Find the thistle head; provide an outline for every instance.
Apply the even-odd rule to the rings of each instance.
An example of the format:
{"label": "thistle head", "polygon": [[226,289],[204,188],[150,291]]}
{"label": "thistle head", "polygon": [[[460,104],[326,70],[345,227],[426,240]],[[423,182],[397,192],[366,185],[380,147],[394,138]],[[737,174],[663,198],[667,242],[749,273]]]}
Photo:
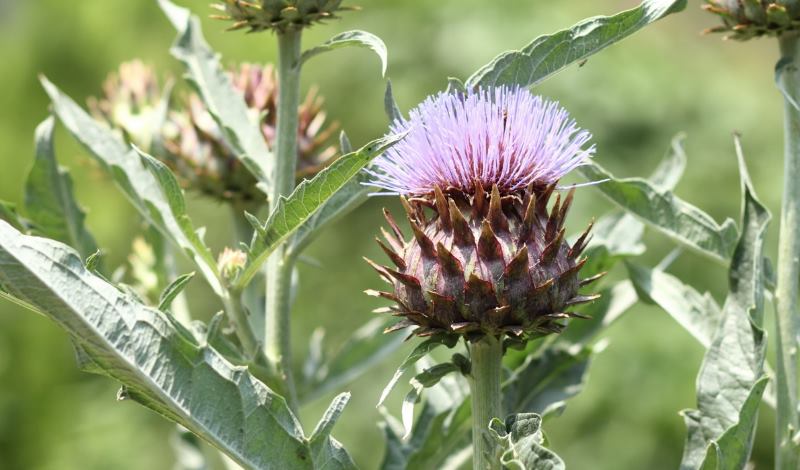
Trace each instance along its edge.
{"label": "thistle head", "polygon": [[[221,200],[247,203],[263,201],[263,196],[256,186],[257,180],[246,170],[201,99],[195,94],[189,94],[180,107],[170,112],[165,131],[165,146],[169,154],[167,162],[183,181],[184,185]],[[336,148],[329,144],[337,124],[327,125],[322,100],[312,88],[299,109],[297,179],[311,177],[332,161],[336,154]],[[234,88],[241,92],[253,120],[258,122],[268,146],[273,147],[276,137],[276,125],[278,85],[273,67],[244,63],[229,71]]]}
{"label": "thistle head", "polygon": [[149,149],[159,130],[157,126],[160,105],[162,98],[162,94],[155,71],[138,59],[120,64],[117,71],[110,74],[103,84],[104,95],[98,99],[93,97],[89,98],[88,105],[91,112],[96,119],[106,122],[111,127],[121,131],[126,139],[145,149]]}
{"label": "thistle head", "polygon": [[716,27],[710,28],[704,32],[709,33],[718,32],[727,33],[726,38],[745,40],[762,36],[778,36],[786,32],[800,30],[800,0],[706,0],[705,10],[717,15],[722,19],[722,24]]}
{"label": "thistle head", "polygon": [[234,21],[230,30],[247,29],[251,32],[258,32],[268,30],[279,32],[291,30],[299,30],[310,26],[315,23],[337,18],[336,13],[350,8],[341,6],[342,0],[224,0],[220,3],[212,4],[213,8],[223,13],[212,17],[218,19]]}
{"label": "thistle head", "polygon": [[393,300],[396,305],[388,310],[403,319],[389,330],[411,326],[415,335],[453,334],[471,337],[510,335],[525,340],[561,330],[572,306],[596,298],[577,293],[584,282],[577,275],[586,260],[579,258],[588,241],[588,229],[570,246],[564,239],[564,219],[573,199],[574,190],[562,198],[556,187],[557,180],[592,156],[595,148],[587,146],[591,134],[579,128],[560,105],[532,95],[527,90],[501,87],[484,89],[464,94],[440,94],[427,100],[410,113],[410,120],[393,123],[392,132],[408,131],[407,136],[375,161],[371,184],[400,195],[412,232],[408,239],[392,216],[385,211],[390,230],[383,230],[385,242],[378,242],[395,267],[382,266],[368,261],[392,287],[391,291],[369,293]]}

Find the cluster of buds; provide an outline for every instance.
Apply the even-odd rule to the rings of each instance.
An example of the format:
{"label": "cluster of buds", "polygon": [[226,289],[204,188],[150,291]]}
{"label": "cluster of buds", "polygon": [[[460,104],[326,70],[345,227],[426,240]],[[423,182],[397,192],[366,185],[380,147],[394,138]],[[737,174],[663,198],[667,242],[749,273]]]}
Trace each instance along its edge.
{"label": "cluster of buds", "polygon": [[224,13],[213,18],[234,21],[230,29],[235,30],[247,28],[251,32],[258,32],[268,30],[280,32],[305,28],[317,22],[336,18],[335,14],[340,11],[353,9],[341,6],[342,0],[224,0],[223,3],[212,4],[212,7]]}
{"label": "cluster of buds", "polygon": [[738,40],[745,40],[762,36],[778,36],[787,32],[800,30],[800,0],[705,0],[708,2],[702,8],[721,17],[724,24],[706,30],[707,33],[720,32],[729,34],[726,37]]}
{"label": "cluster of buds", "polygon": [[[264,203],[264,195],[257,188],[257,180],[245,167],[199,96],[193,92],[174,102],[168,113],[161,118],[153,111],[161,105],[162,98],[153,69],[138,62],[121,64],[118,72],[110,77],[104,86],[105,97],[89,101],[96,114],[114,128],[120,128],[132,142],[152,152],[172,169],[183,186],[222,201],[246,205]],[[336,157],[336,149],[330,142],[337,125],[326,125],[326,115],[322,108],[323,100],[312,88],[299,109],[297,179],[312,177]],[[254,121],[258,122],[268,146],[274,147],[276,128],[278,85],[273,67],[244,63],[228,72],[234,88],[241,92]],[[133,131],[141,128],[146,121],[150,126],[148,134]],[[161,148],[151,147],[150,142],[157,137]]]}
{"label": "cluster of buds", "polygon": [[412,327],[415,335],[455,334],[477,339],[485,335],[506,336],[526,340],[563,330],[565,319],[576,316],[569,308],[596,299],[597,295],[580,295],[580,288],[598,278],[580,279],[578,273],[587,260],[580,256],[589,241],[589,228],[571,245],[566,241],[564,224],[575,190],[562,199],[560,192],[549,205],[559,178],[590,156],[594,148],[582,149],[591,135],[579,129],[562,108],[520,89],[498,88],[463,94],[441,94],[412,111],[410,121],[394,122],[393,132],[409,131],[409,135],[378,158],[372,184],[400,195],[413,235],[406,239],[394,218],[384,210],[390,230],[382,230],[386,243],[377,241],[396,268],[370,263],[392,287],[392,291],[371,291],[367,293],[392,300],[396,305],[383,310],[403,318],[386,331]]}

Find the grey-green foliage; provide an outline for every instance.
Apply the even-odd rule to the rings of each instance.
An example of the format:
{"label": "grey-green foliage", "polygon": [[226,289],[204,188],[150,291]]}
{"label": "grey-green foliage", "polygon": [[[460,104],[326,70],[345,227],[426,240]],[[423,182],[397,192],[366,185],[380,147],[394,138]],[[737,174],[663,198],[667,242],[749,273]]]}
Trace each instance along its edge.
{"label": "grey-green foliage", "polygon": [[388,61],[386,46],[380,38],[369,32],[356,30],[339,33],[320,45],[312,48],[303,52],[300,59],[301,64],[307,61],[311,58],[317,55],[340,48],[351,46],[365,47],[370,49],[377,54],[381,62],[381,70],[382,76],[385,75]]}
{"label": "grey-green foliage", "polygon": [[764,288],[764,261],[763,254],[764,236],[770,217],[769,213],[754,195],[743,162],[740,158],[744,194],[742,232],[731,261],[729,276],[730,291],[723,306],[722,315],[707,352],[697,379],[698,410],[684,411],[688,434],[681,465],[681,469],[739,469],[744,467],[750,454],[758,407],[767,382],[764,370],[766,344],[763,328]]}
{"label": "grey-green foliage", "polygon": [[354,468],[354,464],[338,443],[330,437],[330,429],[348,396],[338,396],[314,432],[307,436],[283,399],[251,375],[246,368],[234,366],[200,338],[195,337],[164,313],[146,306],[85,269],[75,251],[56,241],[23,235],[4,222],[0,222],[0,287],[10,295],[54,320],[67,331],[77,348],[82,366],[93,372],[100,372],[122,382],[121,398],[131,398],[192,431],[224,452],[238,463],[248,469],[304,469],[319,468],[342,469]]}
{"label": "grey-green foliage", "polygon": [[505,52],[495,58],[472,75],[467,81],[467,87],[510,85],[526,87],[536,85],[569,65],[586,59],[592,55],[632,34],[651,23],[669,14],[682,10],[686,4],[686,0],[645,0],[638,7],[610,16],[600,16],[586,19],[567,29],[548,35],[540,36],[522,49]]}
{"label": "grey-green foliage", "polygon": [[544,438],[541,428],[542,417],[534,413],[524,413],[509,416],[504,423],[495,417],[489,425],[490,435],[496,442],[499,459],[504,468],[511,470],[565,470],[565,465],[562,459],[552,451],[544,447]]}
{"label": "grey-green foliage", "polygon": [[259,116],[254,116],[249,112],[243,96],[233,87],[231,79],[222,67],[218,56],[205,41],[201,31],[199,19],[190,13],[188,9],[177,6],[168,0],[158,0],[162,9],[179,34],[171,50],[172,55],[184,64],[187,70],[187,79],[201,96],[205,105],[223,133],[226,141],[235,151],[236,155],[260,183],[259,188],[267,194],[274,163],[274,159],[261,132],[258,122]]}
{"label": "grey-green foliage", "polygon": [[187,231],[187,218],[175,209],[180,203],[176,198],[183,196],[174,191],[163,191],[161,182],[147,168],[137,152],[123,142],[121,138],[107,127],[96,121],[71,99],[45,78],[42,78],[42,83],[51,100],[54,113],[75,139],[87,148],[145,219],[173,242],[197,264],[207,281],[217,293],[222,292],[213,261],[199,236],[192,231]]}
{"label": "grey-green foliage", "polygon": [[34,162],[26,180],[24,202],[27,216],[35,224],[34,233],[61,241],[75,248],[84,259],[97,251],[96,242],[85,226],[85,214],[74,198],[72,180],[67,170],[59,166],[55,154],[53,143],[55,121],[53,117],[49,117],[37,127],[35,134],[36,152]]}
{"label": "grey-green foliage", "polygon": [[272,251],[304,224],[312,219],[313,215],[332,197],[343,188],[372,160],[406,135],[400,134],[375,139],[356,151],[343,156],[320,172],[310,180],[305,180],[287,197],[280,198],[264,224],[253,220],[256,235],[249,249],[248,263],[238,281],[238,287],[243,287],[257,272]]}

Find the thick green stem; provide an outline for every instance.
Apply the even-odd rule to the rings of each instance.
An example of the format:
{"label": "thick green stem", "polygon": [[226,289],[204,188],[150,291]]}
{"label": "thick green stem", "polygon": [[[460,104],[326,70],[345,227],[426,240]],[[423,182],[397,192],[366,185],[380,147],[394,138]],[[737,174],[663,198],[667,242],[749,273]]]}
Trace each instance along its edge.
{"label": "thick green stem", "polygon": [[502,341],[489,335],[477,342],[469,344],[471,362],[470,375],[470,383],[472,402],[473,469],[478,470],[499,469],[500,465],[495,456],[494,447],[488,438],[488,427],[491,419],[496,417],[502,419],[501,387],[502,371]]}
{"label": "thick green stem", "polygon": [[783,61],[792,61],[781,76],[783,90],[787,95],[784,105],[784,187],[781,211],[776,293],[777,363],[776,470],[797,470],[800,466],[800,456],[791,441],[792,433],[798,430],[797,394],[798,362],[797,350],[798,326],[798,283],[800,279],[800,112],[789,98],[790,96],[796,104],[800,99],[800,38],[797,34],[788,34],[780,37],[780,52]]}
{"label": "thick green stem", "polygon": [[[278,199],[291,193],[295,185],[297,150],[298,111],[300,95],[300,68],[301,34],[300,30],[288,30],[277,34],[279,48],[278,75],[279,96],[277,102],[277,118],[275,162],[270,202],[273,207]],[[265,339],[264,350],[268,360],[279,373],[285,382],[287,393],[286,399],[292,409],[297,409],[296,389],[292,372],[290,329],[290,300],[292,264],[285,256],[285,247],[280,247],[270,256],[267,266]]]}

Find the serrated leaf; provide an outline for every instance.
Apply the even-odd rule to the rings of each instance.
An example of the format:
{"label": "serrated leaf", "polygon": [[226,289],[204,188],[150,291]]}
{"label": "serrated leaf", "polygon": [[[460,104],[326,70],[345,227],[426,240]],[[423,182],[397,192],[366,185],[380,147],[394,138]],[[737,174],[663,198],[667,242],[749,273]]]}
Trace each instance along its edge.
{"label": "serrated leaf", "polygon": [[195,274],[194,271],[180,276],[173,281],[164,291],[160,296],[158,308],[160,311],[165,312],[169,309],[172,303],[179,294],[184,290],[186,286],[193,278]]}
{"label": "serrated leaf", "polygon": [[579,168],[579,172],[590,181],[609,180],[594,186],[608,198],[627,211],[635,215],[652,227],[680,243],[724,264],[728,263],[733,252],[738,235],[735,223],[728,218],[721,226],[710,216],[696,207],[675,196],[672,192],[659,189],[653,184],[642,178],[624,178],[618,179],[594,162]]}
{"label": "serrated leaf", "polygon": [[309,402],[333,390],[340,389],[362,375],[368,370],[399,349],[403,342],[403,335],[389,334],[382,334],[386,327],[394,323],[394,320],[386,320],[379,318],[375,318],[357,330],[353,334],[342,346],[340,350],[327,361],[312,375],[304,393],[300,398],[302,402]]}
{"label": "serrated leaf", "polygon": [[115,182],[134,206],[146,220],[181,248],[183,252],[195,260],[208,282],[216,292],[220,292],[221,288],[215,273],[208,264],[208,254],[197,251],[197,247],[184,233],[184,223],[175,216],[168,200],[162,191],[160,183],[148,170],[135,150],[129,147],[109,129],[93,119],[71,99],[46,79],[41,77],[42,84],[51,99],[54,113],[76,140],[86,147],[106,171],[111,175]]}
{"label": "serrated leaf", "polygon": [[41,123],[35,130],[35,145],[36,149],[34,163],[27,177],[25,185],[25,211],[27,216],[35,225],[34,233],[61,241],[73,247],[85,258],[98,251],[96,242],[85,226],[85,213],[78,204],[74,196],[72,180],[67,170],[59,166],[56,159],[53,142],[55,119],[51,116]]}
{"label": "serrated leaf", "polygon": [[721,315],[720,309],[713,297],[707,292],[702,294],[676,277],[657,269],[652,269],[632,263],[626,263],[630,278],[640,297],[658,305],[699,341],[705,348],[709,347]]}
{"label": "serrated leaf", "polygon": [[355,30],[340,33],[332,37],[320,45],[305,51],[301,55],[300,62],[304,63],[314,56],[340,48],[350,46],[365,47],[374,51],[381,61],[381,68],[382,76],[385,76],[388,60],[386,47],[384,43],[380,38],[373,34],[365,31]]}
{"label": "serrated leaf", "polygon": [[566,468],[562,459],[552,451],[543,446],[544,438],[541,429],[542,416],[534,413],[522,413],[509,416],[504,423],[495,417],[489,427],[490,433],[500,448],[500,463],[506,468],[513,470],[562,470]]}
{"label": "serrated leaf", "polygon": [[[764,286],[763,249],[764,237],[770,217],[769,213],[753,194],[743,166],[741,167],[744,193],[742,232],[732,258],[729,273],[730,290],[722,310],[722,316],[700,370],[697,381],[698,409],[684,412],[688,433],[680,469],[706,468],[713,463],[715,468],[744,468],[749,455],[754,432],[755,414],[758,408],[751,400],[760,401],[764,388],[764,365],[766,346],[763,328]],[[715,447],[714,451],[709,453],[710,447]]]}
{"label": "serrated leaf", "polygon": [[51,318],[69,333],[98,368],[123,384],[122,398],[131,398],[197,434],[246,468],[263,469],[269,468],[310,469],[323,462],[327,468],[356,468],[338,443],[330,439],[327,450],[315,452],[284,399],[255,378],[243,367],[234,366],[213,349],[199,343],[167,315],[143,305],[85,269],[77,254],[67,246],[51,240],[22,235],[4,222],[0,222],[0,286],[10,294]]}
{"label": "serrated leaf", "polygon": [[406,134],[398,134],[375,139],[355,152],[342,156],[311,179],[303,181],[289,196],[278,200],[267,221],[262,226],[256,227],[256,235],[249,251],[248,262],[237,282],[237,287],[241,290],[260,269],[262,264],[277,247],[303,225],[308,222],[321,207],[351,181],[369,162],[395,143],[403,138]]}
{"label": "serrated leaf", "polygon": [[395,372],[392,377],[383,390],[377,406],[380,406],[386,399],[391,391],[405,372],[420,360],[441,345],[446,345],[449,349],[456,345],[457,338],[451,335],[446,335],[442,336],[433,336],[418,344],[405,360],[400,365]]}
{"label": "serrated leaf", "polygon": [[199,94],[212,116],[223,133],[225,139],[248,170],[263,184],[258,188],[269,187],[274,163],[274,158],[259,127],[258,117],[248,110],[243,95],[234,88],[230,77],[222,67],[218,56],[203,38],[199,19],[184,8],[177,6],[168,0],[159,0],[160,5],[165,14],[179,34],[170,51],[174,57],[183,63],[187,70],[187,78]]}
{"label": "serrated leaf", "polygon": [[507,85],[527,87],[537,84],[571,64],[585,60],[592,55],[632,34],[653,22],[669,14],[682,10],[686,4],[686,0],[645,0],[638,7],[610,16],[600,16],[586,19],[567,29],[552,34],[538,37],[522,49],[509,51],[499,55],[472,75],[467,81],[467,88]]}
{"label": "serrated leaf", "polygon": [[422,394],[424,389],[432,387],[438,383],[442,378],[451,373],[459,371],[459,367],[450,362],[446,362],[425,368],[411,379],[409,382],[412,388],[404,398],[401,409],[401,415],[404,428],[405,428],[404,439],[411,435],[413,424],[413,415],[414,405],[418,403]]}

